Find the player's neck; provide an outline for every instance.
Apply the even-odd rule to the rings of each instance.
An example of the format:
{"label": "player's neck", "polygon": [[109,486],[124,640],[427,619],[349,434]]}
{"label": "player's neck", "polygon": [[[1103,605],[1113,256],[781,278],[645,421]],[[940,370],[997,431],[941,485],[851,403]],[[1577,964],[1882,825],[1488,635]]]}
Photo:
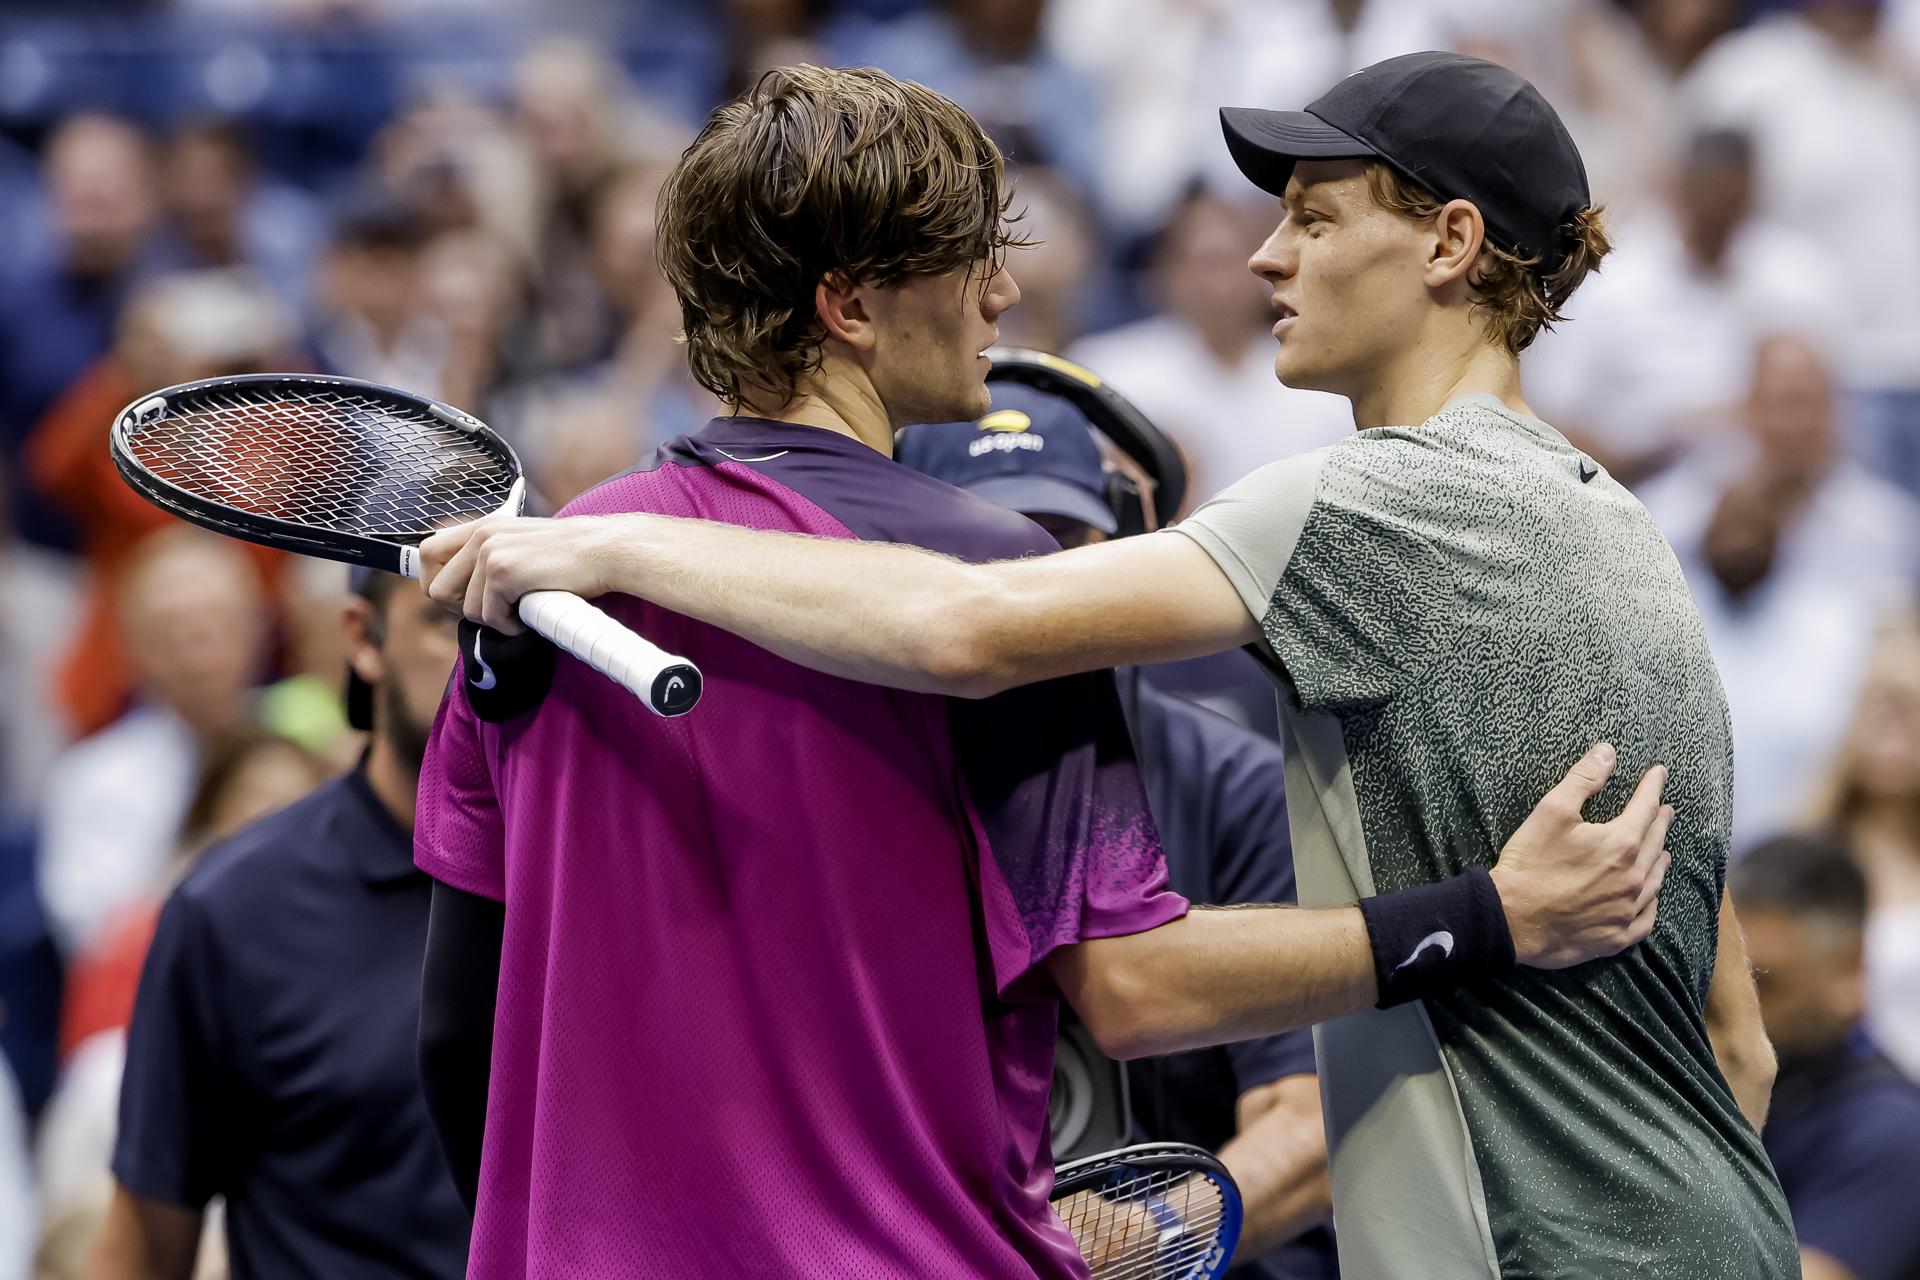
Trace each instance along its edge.
{"label": "player's neck", "polygon": [[1443,332],[1408,347],[1396,361],[1375,373],[1361,389],[1350,395],[1357,428],[1422,424],[1451,401],[1473,394],[1491,394],[1517,413],[1533,416],[1522,395],[1518,360],[1502,348],[1490,344],[1477,332]]}
{"label": "player's neck", "polygon": [[403,828],[411,830],[414,824],[419,776],[418,766],[409,764],[394,745],[383,735],[376,732],[373,736],[368,751],[365,770],[369,785],[383,806]]}
{"label": "player's neck", "polygon": [[785,407],[757,406],[750,402],[742,402],[741,411],[771,420],[823,429],[847,436],[891,458],[893,452],[894,432],[889,416],[872,384],[855,365],[830,351],[824,355],[819,369],[801,378],[797,395]]}

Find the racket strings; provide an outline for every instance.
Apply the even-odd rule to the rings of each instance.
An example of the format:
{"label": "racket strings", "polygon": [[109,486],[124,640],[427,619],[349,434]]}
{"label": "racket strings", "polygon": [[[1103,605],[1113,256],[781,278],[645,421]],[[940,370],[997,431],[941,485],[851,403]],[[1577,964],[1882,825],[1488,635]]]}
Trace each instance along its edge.
{"label": "racket strings", "polygon": [[443,524],[491,513],[506,503],[517,474],[509,459],[488,441],[424,411],[349,389],[289,387],[283,384],[263,391],[240,388],[207,391],[171,402],[162,415],[128,429],[125,449],[130,458],[159,479],[193,496],[250,514],[310,528],[404,542],[418,541]]}
{"label": "racket strings", "polygon": [[1220,1187],[1207,1177],[1186,1171],[1117,1172],[1105,1186],[1069,1195],[1055,1205],[1089,1264],[1094,1280],[1182,1280],[1211,1274],[1210,1265],[1216,1261],[1226,1208]]}

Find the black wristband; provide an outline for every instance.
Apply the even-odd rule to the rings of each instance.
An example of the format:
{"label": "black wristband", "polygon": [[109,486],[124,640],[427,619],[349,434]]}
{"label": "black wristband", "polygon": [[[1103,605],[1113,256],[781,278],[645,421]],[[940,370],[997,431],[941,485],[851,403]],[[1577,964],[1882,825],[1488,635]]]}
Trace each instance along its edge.
{"label": "black wristband", "polygon": [[1516,953],[1497,890],[1485,868],[1474,867],[1445,881],[1361,900],[1358,904],[1367,927],[1379,992],[1378,1008],[1386,1008],[1453,989],[1466,981],[1503,974],[1515,967]]}

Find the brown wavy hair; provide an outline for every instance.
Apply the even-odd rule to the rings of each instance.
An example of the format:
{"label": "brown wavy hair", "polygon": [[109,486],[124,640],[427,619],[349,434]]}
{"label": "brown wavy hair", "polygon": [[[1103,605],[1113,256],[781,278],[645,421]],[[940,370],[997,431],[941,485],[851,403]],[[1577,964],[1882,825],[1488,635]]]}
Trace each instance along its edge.
{"label": "brown wavy hair", "polygon": [[729,404],[769,401],[782,407],[793,399],[800,378],[819,367],[826,332],[813,306],[816,285],[829,276],[880,286],[984,263],[989,279],[1010,244],[1021,243],[1011,231],[1002,154],[976,121],[952,101],[928,89],[872,69],[830,69],[801,65],[769,70],[751,89],[714,113],[669,176],[661,194],[657,250],[662,271],[678,296],[689,363],[695,380]]}
{"label": "brown wavy hair", "polygon": [[[1565,302],[1590,273],[1595,272],[1612,247],[1600,209],[1591,207],[1579,211],[1561,229],[1561,263],[1552,270],[1542,272],[1542,256],[1523,257],[1486,243],[1485,258],[1470,281],[1476,295],[1473,308],[1482,312],[1489,337],[1516,355],[1527,348],[1543,330],[1562,320]],[[1383,163],[1372,162],[1365,167],[1369,188],[1376,205],[1417,220],[1431,219],[1446,203]]]}

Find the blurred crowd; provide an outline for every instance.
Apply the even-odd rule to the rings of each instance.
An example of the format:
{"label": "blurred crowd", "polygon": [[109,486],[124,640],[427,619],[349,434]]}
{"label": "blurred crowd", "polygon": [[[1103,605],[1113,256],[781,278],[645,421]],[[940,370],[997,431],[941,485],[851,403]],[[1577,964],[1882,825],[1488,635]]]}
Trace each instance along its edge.
{"label": "blurred crowd", "polygon": [[1577,136],[1618,249],[1526,358],[1531,405],[1637,491],[1668,534],[1694,588],[1733,710],[1738,852],[1794,834],[1830,842],[1862,874],[1857,1021],[1907,1073],[1920,1074],[1920,392],[1920,0],[657,0],[622,6],[579,0],[208,0],[0,11],[0,589],[0,761],[0,1278],[73,1275],[103,1191],[122,1034],[157,905],[197,851],[351,763],[360,747],[341,710],[343,569],[244,549],[185,528],[127,491],[105,453],[109,420],[144,389],[249,369],[314,369],[389,382],[470,408],[513,439],[540,500],[552,508],[716,410],[683,371],[676,305],[653,262],[658,184],[707,111],[770,66],[798,60],[874,65],[943,90],[981,118],[1007,153],[1031,246],[1011,259],[1025,301],[1002,322],[1003,341],[1065,353],[1103,374],[1175,438],[1189,458],[1196,500],[1271,459],[1330,443],[1352,427],[1345,401],[1273,382],[1265,291],[1244,267],[1277,211],[1233,172],[1216,124],[1220,104],[1298,108],[1352,69],[1404,51],[1449,47],[1502,61],[1538,83]]}

